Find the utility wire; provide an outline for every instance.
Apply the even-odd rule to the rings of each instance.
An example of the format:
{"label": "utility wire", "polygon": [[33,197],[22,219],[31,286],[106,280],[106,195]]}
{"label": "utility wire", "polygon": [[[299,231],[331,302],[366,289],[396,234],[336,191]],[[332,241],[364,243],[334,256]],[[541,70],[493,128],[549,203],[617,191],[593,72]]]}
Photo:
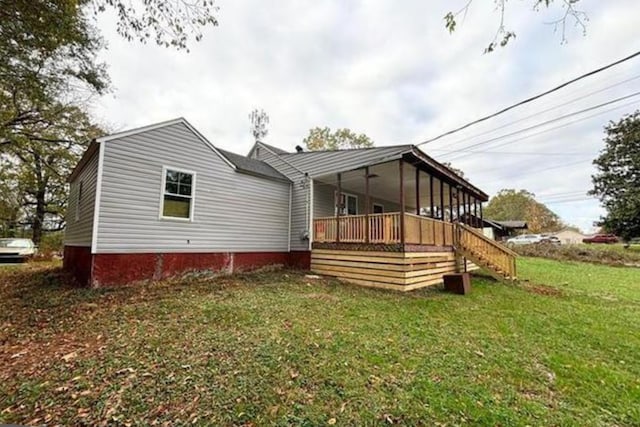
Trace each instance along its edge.
{"label": "utility wire", "polygon": [[[526,176],[528,176],[534,173],[538,173],[551,170],[560,169],[569,166],[571,166],[592,161],[592,159],[584,159],[579,161],[567,163],[566,164],[553,166],[546,168],[540,169],[530,170],[525,173],[513,175],[506,177],[509,180]],[[503,177],[502,179],[486,182],[482,184],[485,185],[496,182],[505,180]]]}
{"label": "utility wire", "polygon": [[[557,122],[573,116],[609,105],[620,101],[626,99],[640,95],[640,91],[633,94],[594,106],[585,109],[552,119],[503,135],[486,140],[471,145],[466,148],[472,148],[493,142],[541,127],[551,123]],[[585,117],[554,127],[535,133],[501,144],[491,147],[497,148],[555,130],[562,128],[617,109],[632,105],[638,102],[637,100],[632,102]],[[442,155],[453,154],[455,156],[444,161],[450,161],[459,159],[468,156],[468,154],[459,153],[458,150],[453,150],[447,153]]]}
{"label": "utility wire", "polygon": [[478,134],[463,138],[451,143],[447,144],[448,147],[454,146],[466,141],[471,140],[484,135],[492,133],[498,130],[506,128],[518,123],[520,123],[529,119],[543,114],[565,106],[569,105],[586,98],[632,81],[639,79],[640,75],[635,76],[597,90],[588,93],[563,103],[555,105],[549,108],[542,110],[519,119],[489,130],[482,132]]}
{"label": "utility wire", "polygon": [[584,74],[563,83],[553,88],[502,109],[494,113],[475,120],[451,130],[445,132],[435,137],[416,144],[414,145],[418,146],[433,142],[446,136],[453,134],[477,124],[485,121],[518,107],[532,102],[588,77],[592,76],[613,67],[630,60],[640,55],[640,51],[636,51],[630,55]]}

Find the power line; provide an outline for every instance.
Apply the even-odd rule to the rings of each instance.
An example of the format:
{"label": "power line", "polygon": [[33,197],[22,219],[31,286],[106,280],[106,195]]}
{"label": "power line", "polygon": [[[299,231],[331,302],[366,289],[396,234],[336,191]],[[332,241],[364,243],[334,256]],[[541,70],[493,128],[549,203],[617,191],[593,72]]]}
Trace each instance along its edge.
{"label": "power line", "polygon": [[498,130],[506,128],[529,119],[571,104],[594,95],[629,82],[640,78],[640,74],[622,81],[605,87],[578,97],[571,100],[537,112],[519,119],[489,130],[456,141],[448,144],[449,147],[488,134],[492,133]]}
{"label": "power line", "polygon": [[485,154],[512,155],[525,155],[548,156],[574,156],[595,155],[594,153],[580,152],[528,152],[506,151],[475,150],[454,150],[456,151],[432,149],[428,151],[444,151],[443,155],[453,153]]}
{"label": "power line", "polygon": [[[626,99],[640,95],[640,92],[634,92],[636,93],[585,109],[552,119],[503,135],[486,140],[471,145],[466,148],[472,148],[493,142],[531,130],[552,123],[602,107]],[[585,117],[554,127],[501,144],[491,147],[495,148],[507,145],[542,134],[565,127],[614,110],[636,104],[638,100]],[[460,154],[456,149],[442,155],[453,154],[459,154],[447,160],[448,161],[456,160],[467,156],[467,154]]]}
{"label": "power line", "polygon": [[[592,161],[592,159],[584,159],[579,161],[568,163],[562,165],[558,165],[546,168],[534,170],[530,170],[526,173],[513,175],[508,176],[507,179],[521,178],[521,177],[530,175],[533,173],[538,173],[551,170],[560,169],[569,166],[571,166]],[[485,185],[504,180],[504,178],[497,180],[487,182],[482,184]]]}
{"label": "power line", "polygon": [[548,95],[574,83],[618,65],[634,58],[640,55],[640,50],[630,55],[621,59],[589,72],[581,75],[575,78],[565,82],[551,89],[538,94],[504,108],[494,113],[480,118],[441,134],[435,137],[414,145],[418,146],[433,142],[446,136],[453,134],[477,124],[485,121],[518,107],[529,103]]}
{"label": "power line", "polygon": [[543,203],[547,205],[561,204],[568,203],[583,202],[590,201],[594,201],[598,199],[594,198],[581,198],[579,199],[568,200],[556,201],[546,202],[542,201],[541,203]]}

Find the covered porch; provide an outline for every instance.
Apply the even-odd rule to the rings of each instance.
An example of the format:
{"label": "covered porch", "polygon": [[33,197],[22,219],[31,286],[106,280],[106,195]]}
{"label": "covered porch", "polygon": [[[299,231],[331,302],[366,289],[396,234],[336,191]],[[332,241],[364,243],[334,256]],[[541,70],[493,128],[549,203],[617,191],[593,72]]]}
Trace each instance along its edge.
{"label": "covered porch", "polygon": [[442,282],[444,274],[476,269],[478,263],[485,260],[503,275],[515,276],[513,257],[500,246],[482,235],[483,204],[489,197],[460,176],[417,150],[400,158],[351,170],[314,178],[313,187],[312,270],[322,274],[335,276],[362,285],[403,290],[409,290]]}
{"label": "covered porch", "polygon": [[357,169],[314,178],[314,198],[312,242],[317,243],[350,243],[449,246],[453,245],[453,223],[461,222],[473,227],[482,227],[483,208],[482,203],[489,199],[487,195],[455,173],[427,156],[409,152],[398,159],[362,167]]}

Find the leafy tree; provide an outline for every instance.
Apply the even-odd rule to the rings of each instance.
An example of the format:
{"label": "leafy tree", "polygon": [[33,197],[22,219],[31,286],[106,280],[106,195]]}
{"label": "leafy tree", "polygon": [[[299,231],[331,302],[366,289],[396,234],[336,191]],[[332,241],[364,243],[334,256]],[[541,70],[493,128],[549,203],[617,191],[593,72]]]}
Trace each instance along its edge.
{"label": "leafy tree", "polygon": [[[585,12],[576,8],[577,3],[581,0],[530,0],[532,10],[536,12],[540,11],[542,7],[550,8],[559,4],[562,10],[559,17],[555,20],[547,24],[552,24],[554,31],[561,32],[561,43],[567,43],[566,33],[567,24],[573,24],[577,27],[581,28],[584,34],[586,34],[586,24],[589,18]],[[493,51],[498,47],[505,47],[510,41],[516,37],[516,33],[506,27],[505,16],[507,8],[507,0],[495,0],[495,6],[500,16],[497,30],[492,40],[484,50],[485,54]],[[465,19],[470,10],[473,0],[465,0],[464,6],[460,9],[456,11],[450,11],[444,17],[446,29],[452,34],[457,28],[459,19]]]}
{"label": "leafy tree", "polygon": [[462,170],[452,166],[451,162],[444,162],[441,164],[459,176],[463,178],[465,178],[465,175],[463,171]]}
{"label": "leafy tree", "polygon": [[118,17],[117,32],[127,40],[137,40],[143,42],[153,39],[158,45],[180,49],[188,49],[188,42],[192,36],[197,42],[203,37],[202,28],[208,26],[217,26],[218,22],[214,15],[218,10],[213,0],[146,0],[136,3],[126,0],[80,0],[82,4],[88,4],[96,15],[110,8],[116,11]]}
{"label": "leafy tree", "polygon": [[373,146],[374,142],[365,134],[357,134],[346,128],[338,129],[333,133],[328,127],[321,128],[317,127],[309,130],[309,134],[303,141],[309,151],[327,150],[348,149],[357,148],[368,148]]}
{"label": "leafy tree", "polygon": [[249,117],[251,125],[251,132],[256,142],[257,141],[261,141],[265,138],[268,133],[267,125],[269,124],[269,117],[265,111],[261,109],[255,109],[250,113]]}
{"label": "leafy tree", "polygon": [[557,231],[564,227],[558,215],[553,212],[544,204],[536,201],[534,194],[525,190],[503,189],[491,198],[487,206],[484,210],[484,217],[500,221],[511,220],[523,220],[527,222],[530,231],[534,233]]}
{"label": "leafy tree", "polygon": [[628,115],[617,122],[610,122],[605,128],[606,135],[604,139],[605,147],[594,161],[598,172],[592,176],[593,188],[589,194],[598,196],[607,213],[605,217],[601,218],[601,225],[607,230],[618,235],[626,241],[640,236],[640,110]]}
{"label": "leafy tree", "polygon": [[15,203],[10,203],[13,198],[3,198],[4,203],[12,207],[14,216],[9,219],[16,221],[15,209],[18,205],[20,223],[29,227],[32,231],[32,238],[37,245],[41,241],[43,231],[53,231],[62,229],[65,224],[68,189],[66,179],[77,163],[89,141],[103,133],[79,107],[58,104],[39,112],[41,120],[36,124],[21,127],[13,136],[12,142],[0,156],[1,176],[3,182],[14,190]]}
{"label": "leafy tree", "polygon": [[115,10],[118,16],[117,31],[128,40],[136,39],[144,42],[152,38],[159,45],[185,49],[191,36],[198,40],[202,37],[202,27],[218,24],[213,14],[217,9],[211,0],[147,0],[136,3],[124,0],[0,0],[0,103],[0,146],[9,144],[11,133],[22,126],[39,122],[36,112],[44,105],[52,105],[59,101],[67,103],[71,93],[71,98],[84,97],[94,93],[103,94],[110,85],[105,65],[97,61],[97,53],[105,45],[95,29],[93,17],[109,9]]}
{"label": "leafy tree", "polygon": [[0,171],[0,237],[16,237],[19,224],[21,205],[21,201],[18,195],[17,184],[15,181],[7,179],[7,174],[3,167]]}
{"label": "leafy tree", "polygon": [[39,113],[45,106],[52,105],[59,99],[71,99],[73,93],[103,93],[109,84],[104,65],[97,62],[97,54],[103,43],[84,15],[79,10],[75,1],[21,0],[0,0],[0,95],[0,147],[14,141],[13,134],[19,132],[21,128],[37,124],[42,120]]}

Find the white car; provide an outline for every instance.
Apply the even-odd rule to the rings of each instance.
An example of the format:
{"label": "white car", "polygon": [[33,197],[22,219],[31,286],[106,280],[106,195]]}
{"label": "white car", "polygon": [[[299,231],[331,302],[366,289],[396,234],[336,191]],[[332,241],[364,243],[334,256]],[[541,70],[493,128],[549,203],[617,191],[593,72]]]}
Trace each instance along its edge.
{"label": "white car", "polygon": [[518,245],[535,244],[544,242],[547,240],[544,236],[537,234],[524,234],[511,238],[507,240],[507,244]]}
{"label": "white car", "polygon": [[37,253],[37,248],[32,240],[23,238],[0,238],[0,260],[4,259],[17,260],[23,260],[33,256]]}

